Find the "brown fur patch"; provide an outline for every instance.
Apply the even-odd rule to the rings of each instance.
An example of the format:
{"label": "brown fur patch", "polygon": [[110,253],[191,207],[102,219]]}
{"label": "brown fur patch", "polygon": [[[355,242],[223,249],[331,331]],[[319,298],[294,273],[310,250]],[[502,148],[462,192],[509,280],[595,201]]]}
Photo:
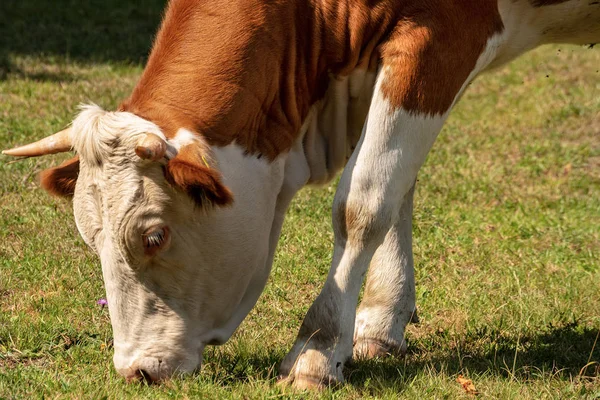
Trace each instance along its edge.
{"label": "brown fur patch", "polygon": [[411,2],[410,9],[405,10],[405,17],[400,20],[388,42],[382,47],[383,63],[391,69],[382,89],[393,105],[412,112],[431,114],[443,114],[450,108],[457,94],[474,68],[490,37],[504,29],[497,7],[497,1],[487,0],[443,1],[423,0]]}
{"label": "brown fur patch", "polygon": [[41,172],[39,176],[40,186],[51,194],[56,196],[69,198],[73,197],[79,172],[79,157],[77,155],[71,159],[64,162],[59,166],[47,169]]}
{"label": "brown fur patch", "polygon": [[379,235],[386,233],[388,222],[392,219],[387,215],[380,212],[374,213],[362,204],[349,204],[342,202],[337,205],[334,215],[336,222],[334,225],[335,233],[340,238],[348,241],[354,245],[368,243],[373,240]]}
{"label": "brown fur patch", "polygon": [[206,165],[202,157],[198,152],[191,148],[192,144],[181,149],[178,155],[167,163],[164,170],[166,180],[172,185],[178,189],[188,194],[197,205],[203,207],[213,205],[224,206],[233,203],[233,196],[229,189],[223,185],[219,171]]}
{"label": "brown fur patch", "polygon": [[222,0],[171,0],[145,70],[131,97],[121,104],[120,110],[129,111],[156,123],[170,139],[181,127],[202,135],[212,145],[224,146],[234,141],[251,154],[262,154],[271,160],[290,149],[311,106],[325,95],[331,75],[346,75],[356,68],[375,69],[382,50],[384,62],[392,71],[383,89],[394,105],[411,111],[432,114],[442,113],[448,110],[491,36],[503,29],[496,0],[412,0],[317,0],[268,2],[257,0],[226,1]]}
{"label": "brown fur patch", "polygon": [[335,223],[333,225],[335,232],[334,232],[336,236],[345,241],[347,241],[348,237],[347,221],[346,212],[346,202],[341,202],[334,206],[337,208],[333,210],[333,216],[335,219]]}
{"label": "brown fur patch", "polygon": [[389,0],[376,4],[367,0],[274,1],[244,0],[235,2],[222,0],[172,0],[169,5],[145,70],[131,97],[121,104],[120,110],[129,111],[157,124],[170,139],[181,127],[202,135],[212,145],[224,146],[234,141],[251,154],[262,154],[271,160],[291,148],[312,105],[324,96],[331,75],[345,75],[358,66],[365,68],[376,68],[377,45],[390,31],[401,0]]}

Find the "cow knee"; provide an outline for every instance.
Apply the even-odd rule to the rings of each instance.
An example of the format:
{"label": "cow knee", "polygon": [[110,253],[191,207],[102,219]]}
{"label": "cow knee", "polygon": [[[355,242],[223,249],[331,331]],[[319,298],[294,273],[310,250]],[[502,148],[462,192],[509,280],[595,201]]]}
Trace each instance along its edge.
{"label": "cow knee", "polygon": [[373,204],[367,201],[362,202],[354,201],[341,201],[334,206],[333,213],[333,218],[334,232],[337,238],[343,242],[361,246],[372,244],[378,245],[383,240],[393,221],[394,209],[385,203]]}

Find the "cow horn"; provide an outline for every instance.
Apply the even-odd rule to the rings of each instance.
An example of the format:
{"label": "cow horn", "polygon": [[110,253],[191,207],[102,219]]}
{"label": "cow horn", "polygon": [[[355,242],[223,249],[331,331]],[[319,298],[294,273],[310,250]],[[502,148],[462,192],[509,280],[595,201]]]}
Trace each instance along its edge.
{"label": "cow horn", "polygon": [[165,141],[156,135],[151,133],[147,133],[140,138],[135,149],[136,154],[141,158],[145,160],[158,161],[164,157],[167,150],[167,145]]}
{"label": "cow horn", "polygon": [[35,142],[8,150],[2,151],[2,154],[18,157],[18,156],[25,157],[33,157],[69,151],[72,147],[71,132],[71,127],[70,127]]}

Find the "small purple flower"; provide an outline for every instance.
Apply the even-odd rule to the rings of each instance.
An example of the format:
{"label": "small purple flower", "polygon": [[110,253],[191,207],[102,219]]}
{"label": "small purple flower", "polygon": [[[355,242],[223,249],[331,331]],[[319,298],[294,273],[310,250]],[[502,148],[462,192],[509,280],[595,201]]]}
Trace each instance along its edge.
{"label": "small purple flower", "polygon": [[98,299],[96,303],[102,307],[106,306],[108,304],[106,299],[105,298],[102,298]]}

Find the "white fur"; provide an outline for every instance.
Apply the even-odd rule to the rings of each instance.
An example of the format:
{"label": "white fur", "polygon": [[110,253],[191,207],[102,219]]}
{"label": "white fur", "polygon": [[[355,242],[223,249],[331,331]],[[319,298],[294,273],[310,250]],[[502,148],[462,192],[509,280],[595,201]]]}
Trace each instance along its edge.
{"label": "white fur", "polygon": [[166,141],[165,136],[157,125],[153,123],[128,112],[108,112],[93,104],[80,106],[80,113],[72,125],[72,133],[73,147],[85,163],[96,163],[109,157],[113,154],[113,146],[117,146],[119,141],[124,142],[126,148],[132,147],[133,142],[141,135],[151,132]]}
{"label": "white fur", "polygon": [[[263,290],[270,272],[276,244],[272,239],[273,235],[278,238],[287,204],[283,207],[279,204],[281,193],[285,185],[285,159],[278,159],[271,163],[262,158],[246,155],[243,149],[235,143],[222,148],[214,148],[215,158],[223,175],[225,184],[235,195],[234,206],[230,217],[223,221],[226,224],[242,224],[252,232],[251,239],[255,247],[241,249],[231,248],[233,255],[239,259],[243,256],[237,251],[260,253],[255,265],[242,263],[231,266],[253,272],[248,277],[247,285],[230,317],[216,328],[203,334],[200,338],[201,342],[225,343],[253,307]],[[256,224],[257,217],[256,212],[261,212],[262,228]],[[240,174],[240,171],[252,171],[252,174]],[[225,280],[222,285],[226,286],[230,284]],[[212,257],[219,258],[219,254]],[[222,229],[227,232],[229,228]],[[232,275],[237,272],[232,270]]]}
{"label": "white fur", "polygon": [[201,137],[183,128],[179,129],[173,139],[169,141],[157,125],[134,114],[127,112],[108,112],[94,104],[80,106],[80,113],[73,123],[72,135],[73,147],[86,162],[91,163],[106,159],[114,154],[114,148],[122,143],[124,148],[132,149],[136,141],[144,134],[152,133],[167,143],[167,150],[165,156],[166,160],[173,159],[182,147],[193,143],[204,142]]}
{"label": "white fur", "polygon": [[505,28],[502,34],[504,40],[502,46],[497,53],[493,62],[489,67],[497,67],[542,44],[551,43],[591,44],[600,41],[600,4],[585,0],[573,0],[558,4],[534,8],[528,0],[500,0],[497,5]]}
{"label": "white fur", "polygon": [[175,137],[169,140],[169,142],[176,150],[180,150],[183,147],[194,143],[200,140],[200,136],[195,134],[192,132],[184,128],[180,128],[176,133]]}
{"label": "white fur", "polygon": [[[240,146],[232,144],[223,148],[214,148],[210,168],[217,168],[223,177],[223,183],[233,192],[234,202],[231,206],[199,210],[186,195],[170,187],[164,178],[161,163],[139,162],[133,151],[139,135],[150,132],[166,140],[155,125],[128,113],[108,113],[95,106],[86,106],[74,122],[75,146],[82,160],[74,198],[74,207],[76,222],[83,238],[100,255],[113,329],[115,348],[114,362],[118,371],[129,377],[141,368],[155,377],[162,378],[176,372],[189,372],[199,365],[203,348],[208,343],[226,341],[255,303],[263,288],[268,276],[284,212],[292,196],[308,179],[308,168],[289,168],[289,178],[284,178],[287,156],[271,162],[246,155]],[[167,225],[171,232],[171,246],[152,260],[144,256],[141,245],[141,234],[150,227]],[[206,145],[188,131],[180,130],[170,145],[174,151],[185,145]],[[239,171],[252,171],[246,175]]]}

